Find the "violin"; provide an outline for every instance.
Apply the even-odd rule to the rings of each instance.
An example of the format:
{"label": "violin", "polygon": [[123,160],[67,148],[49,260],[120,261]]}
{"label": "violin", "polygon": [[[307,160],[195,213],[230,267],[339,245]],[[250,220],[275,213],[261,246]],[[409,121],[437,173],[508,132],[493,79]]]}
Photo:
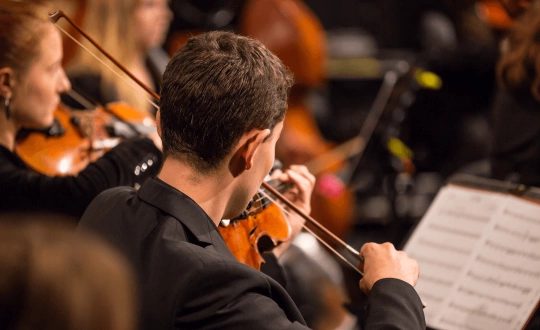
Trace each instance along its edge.
{"label": "violin", "polygon": [[116,146],[123,139],[139,135],[147,135],[156,131],[155,120],[148,115],[123,103],[113,103],[91,110],[72,110],[64,105],[60,105],[54,114],[55,118],[54,124],[46,130],[24,132],[17,140],[15,151],[26,164],[37,172],[52,176],[57,175],[75,175],[102,156],[106,152]]}
{"label": "violin", "polygon": [[[261,192],[259,192],[254,197],[244,212],[239,216],[231,220],[223,220],[218,228],[227,245],[237,260],[260,271],[261,264],[265,261],[260,254],[269,251],[275,247],[280,243],[289,239],[291,235],[291,227],[280,207]],[[262,245],[262,251],[259,249]]]}

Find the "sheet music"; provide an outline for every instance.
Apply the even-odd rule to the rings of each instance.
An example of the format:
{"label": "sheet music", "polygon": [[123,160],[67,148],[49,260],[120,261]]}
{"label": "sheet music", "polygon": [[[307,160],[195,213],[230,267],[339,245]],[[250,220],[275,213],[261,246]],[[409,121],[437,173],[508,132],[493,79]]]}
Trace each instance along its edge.
{"label": "sheet music", "polygon": [[493,215],[492,220],[480,239],[459,277],[455,282],[449,295],[439,307],[438,314],[430,326],[439,329],[451,330],[456,329],[479,330],[486,329],[501,330],[522,329],[540,299],[540,205],[508,195],[499,211]]}
{"label": "sheet music", "polygon": [[419,263],[421,273],[416,289],[422,299],[427,305],[424,311],[428,325],[432,327],[444,301],[450,294],[453,287],[468,261],[489,223],[492,216],[501,210],[504,195],[449,185],[441,189],[420,223],[405,247],[405,252]]}

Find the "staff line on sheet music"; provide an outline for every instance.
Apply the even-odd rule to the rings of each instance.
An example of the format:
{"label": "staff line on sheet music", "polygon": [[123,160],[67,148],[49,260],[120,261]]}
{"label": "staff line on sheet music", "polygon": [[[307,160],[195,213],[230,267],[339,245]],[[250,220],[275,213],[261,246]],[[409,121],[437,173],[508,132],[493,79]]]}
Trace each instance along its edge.
{"label": "staff line on sheet music", "polygon": [[506,227],[499,224],[496,224],[494,228],[495,231],[499,231],[510,235],[520,239],[522,240],[526,240],[530,243],[537,243],[540,241],[540,237],[531,235],[529,231],[520,231],[511,229]]}
{"label": "staff line on sheet music", "polygon": [[444,286],[451,287],[454,283],[453,281],[445,280],[438,278],[426,275],[427,276],[422,276],[422,281],[425,282],[430,282]]}
{"label": "staff line on sheet music", "polygon": [[439,215],[444,216],[449,216],[453,218],[455,218],[477,222],[486,223],[490,221],[490,217],[487,217],[473,214],[455,210],[443,208],[439,211]]}
{"label": "staff line on sheet music", "polygon": [[453,228],[446,227],[431,223],[432,224],[429,224],[428,228],[444,232],[452,233],[457,235],[469,237],[475,239],[481,238],[480,237],[480,235]]}
{"label": "staff line on sheet music", "polygon": [[490,284],[497,287],[502,288],[506,288],[517,291],[525,295],[530,293],[532,289],[527,287],[521,286],[515,283],[510,282],[501,280],[490,275],[486,275],[484,276],[476,273],[472,271],[467,271],[467,277],[475,281],[481,282],[485,284]]}
{"label": "staff line on sheet music", "polygon": [[515,212],[513,212],[510,210],[506,208],[505,208],[503,212],[504,215],[507,215],[519,220],[526,222],[532,223],[536,225],[540,225],[540,219],[532,218],[526,216],[526,215]]}
{"label": "staff line on sheet music", "polygon": [[479,255],[476,257],[476,261],[485,264],[493,266],[493,267],[501,269],[505,271],[515,273],[532,277],[536,278],[540,278],[540,272],[536,272],[527,270],[520,267],[514,267],[505,265],[496,261],[490,260]]}
{"label": "staff line on sheet music", "polygon": [[532,260],[534,262],[540,262],[540,255],[536,254],[532,252],[521,251],[514,248],[503,245],[488,239],[485,244],[486,246],[491,247],[491,248],[507,255],[514,256],[520,256],[524,258]]}
{"label": "staff line on sheet music", "polygon": [[506,307],[510,306],[516,309],[520,309],[523,303],[519,302],[512,301],[503,297],[497,297],[493,295],[486,294],[473,290],[475,289],[466,288],[462,286],[459,286],[457,290],[457,291],[469,296],[473,296],[481,299],[488,300],[499,303],[505,306]]}
{"label": "staff line on sheet music", "polygon": [[441,322],[449,325],[458,327],[459,329],[470,330],[485,330],[485,329],[474,327],[469,325],[462,322],[458,322],[454,320],[448,319],[444,317],[442,317],[441,320]]}
{"label": "staff line on sheet music", "polygon": [[465,249],[460,249],[460,248],[445,244],[425,239],[426,238],[420,238],[419,240],[418,238],[418,243],[428,246],[440,249],[440,250],[451,251],[459,254],[468,255],[471,253],[471,250]]}
{"label": "staff line on sheet music", "polygon": [[449,309],[450,308],[466,313],[470,315],[471,314],[488,318],[497,322],[501,322],[507,324],[511,324],[515,321],[514,319],[514,315],[507,317],[506,318],[496,314],[490,313],[483,309],[479,309],[478,307],[474,308],[462,305],[457,304],[452,301],[449,305]]}
{"label": "staff line on sheet music", "polygon": [[435,265],[452,270],[456,271],[460,271],[462,267],[443,262],[439,260],[432,259],[421,256],[419,256],[415,254],[411,254],[410,257],[415,259],[420,263],[424,262],[425,263],[429,263]]}

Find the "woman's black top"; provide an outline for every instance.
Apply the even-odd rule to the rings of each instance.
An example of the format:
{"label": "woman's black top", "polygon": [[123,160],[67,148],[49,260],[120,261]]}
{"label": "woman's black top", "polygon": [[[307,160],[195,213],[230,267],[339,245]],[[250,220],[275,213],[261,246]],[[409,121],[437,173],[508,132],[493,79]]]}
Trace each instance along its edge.
{"label": "woman's black top", "polygon": [[118,186],[134,186],[142,183],[149,177],[158,174],[161,162],[161,153],[149,138],[133,138],[124,141],[95,162],[88,166],[76,176],[57,176],[53,177],[40,174],[31,169],[23,162],[21,158],[4,147],[0,145],[0,212],[38,211],[57,212],[73,215],[80,217],[93,198],[106,189]]}

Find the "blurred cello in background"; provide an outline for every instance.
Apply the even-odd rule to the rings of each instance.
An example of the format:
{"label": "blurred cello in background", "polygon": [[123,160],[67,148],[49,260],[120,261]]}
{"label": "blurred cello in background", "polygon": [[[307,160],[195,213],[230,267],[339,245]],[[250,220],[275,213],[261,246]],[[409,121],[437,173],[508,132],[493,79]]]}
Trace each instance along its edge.
{"label": "blurred cello in background", "polygon": [[532,6],[538,6],[540,2],[533,0],[478,0],[476,3],[476,11],[478,16],[495,29],[505,31],[509,29],[513,24],[515,19]]}
{"label": "blurred cello in background", "polygon": [[[276,149],[276,156],[283,162],[285,167],[291,164],[303,164],[327,152],[333,145],[324,138],[319,130],[315,119],[308,107],[306,98],[310,89],[321,87],[325,83],[326,45],[325,33],[322,26],[315,14],[300,0],[250,0],[246,5],[239,21],[238,32],[259,40],[268,48],[277,55],[294,74],[295,84],[291,90],[284,128]],[[345,237],[351,228],[354,209],[354,196],[332,173],[339,171],[339,165],[320,171],[308,167],[317,178],[317,184],[312,196],[312,216],[316,218],[327,228],[341,238]]]}
{"label": "blurred cello in background", "polygon": [[475,5],[475,10],[478,16],[483,20],[491,27],[498,30],[507,30],[513,25],[513,20],[509,13],[504,6],[501,1],[497,0],[478,0]]}
{"label": "blurred cello in background", "polygon": [[[83,26],[85,15],[86,0],[52,0],[50,6],[51,12],[58,8],[62,8],[64,12],[72,18],[73,22],[79,26]],[[74,57],[79,48],[79,46],[63,33],[62,37],[63,41],[63,55],[62,66],[65,68]],[[60,23],[60,26],[72,36],[78,36],[75,29],[69,24]]]}

